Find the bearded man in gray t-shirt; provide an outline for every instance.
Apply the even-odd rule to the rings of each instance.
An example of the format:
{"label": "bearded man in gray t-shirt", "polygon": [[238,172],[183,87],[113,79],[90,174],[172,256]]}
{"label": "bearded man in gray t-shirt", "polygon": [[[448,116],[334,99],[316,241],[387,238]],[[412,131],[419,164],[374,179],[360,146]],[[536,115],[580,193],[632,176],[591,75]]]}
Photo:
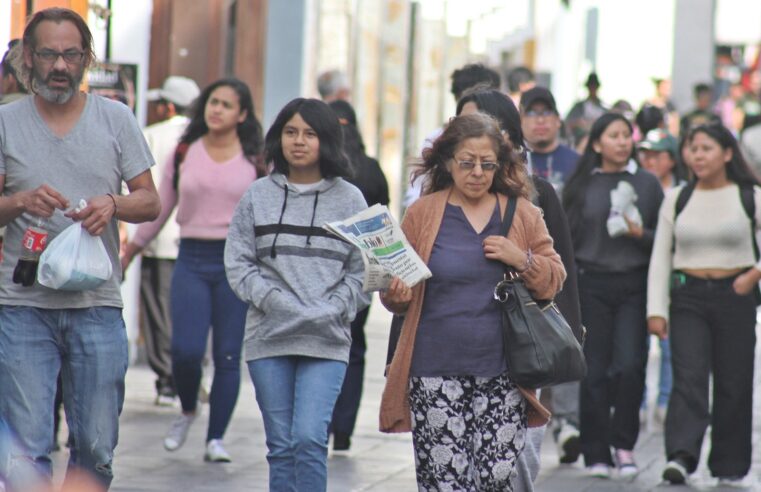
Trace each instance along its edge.
{"label": "bearded man in gray t-shirt", "polygon": [[[124,378],[127,366],[127,344],[119,286],[122,274],[119,262],[117,220],[137,223],[155,219],[161,208],[149,169],[154,162],[131,111],[119,103],[78,91],[84,72],[93,59],[91,32],[81,17],[69,9],[53,8],[35,13],[24,31],[22,79],[34,96],[0,107],[0,226],[7,225],[3,261],[0,265],[0,422],[10,428],[13,443],[0,442],[0,449],[11,449],[0,457],[0,478],[13,490],[31,490],[51,480],[52,414],[57,375],[61,372],[66,415],[73,441],[69,467],[82,469],[107,488],[112,480],[112,458],[118,435],[118,418],[124,400]],[[113,277],[94,289],[75,291],[53,290],[35,283],[29,286],[13,282],[13,271],[22,252],[22,238],[27,227],[41,221],[49,234],[48,243],[69,225],[79,221],[87,232],[102,239],[112,263]],[[89,205],[78,212],[72,209],[83,198]],[[126,182],[130,194],[120,195],[122,181]]]}

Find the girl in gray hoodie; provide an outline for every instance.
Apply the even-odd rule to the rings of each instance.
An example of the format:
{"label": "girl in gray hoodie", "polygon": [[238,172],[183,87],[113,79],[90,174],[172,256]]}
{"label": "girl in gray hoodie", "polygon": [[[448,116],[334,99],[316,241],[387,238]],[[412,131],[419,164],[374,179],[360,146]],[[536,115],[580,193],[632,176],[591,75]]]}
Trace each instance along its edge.
{"label": "girl in gray hoodie", "polygon": [[225,265],[228,279],[235,293],[249,305],[246,322],[245,349],[249,369],[264,422],[270,470],[270,491],[318,491],[326,489],[328,424],[345,375],[351,341],[350,324],[356,312],[368,304],[368,298],[362,291],[363,264],[358,250],[324,230],[322,224],[347,218],[367,207],[361,191],[341,178],[351,171],[342,149],[343,143],[339,119],[327,105],[318,100],[298,98],[287,104],[280,112],[265,138],[265,159],[275,167],[272,175],[255,182],[241,199],[230,225],[225,251]]}

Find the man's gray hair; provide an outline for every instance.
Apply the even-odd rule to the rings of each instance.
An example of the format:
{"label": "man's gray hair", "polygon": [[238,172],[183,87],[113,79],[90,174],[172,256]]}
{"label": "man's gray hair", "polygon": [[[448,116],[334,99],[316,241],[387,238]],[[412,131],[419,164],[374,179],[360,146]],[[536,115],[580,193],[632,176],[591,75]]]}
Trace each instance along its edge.
{"label": "man's gray hair", "polygon": [[317,87],[322,99],[325,99],[336,94],[343,89],[349,89],[348,79],[345,73],[339,70],[331,70],[322,73],[317,80]]}

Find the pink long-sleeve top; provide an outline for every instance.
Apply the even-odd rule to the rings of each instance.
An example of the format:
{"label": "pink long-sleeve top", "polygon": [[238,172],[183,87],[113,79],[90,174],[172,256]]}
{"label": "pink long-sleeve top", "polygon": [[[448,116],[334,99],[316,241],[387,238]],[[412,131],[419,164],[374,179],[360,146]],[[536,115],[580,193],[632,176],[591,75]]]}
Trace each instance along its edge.
{"label": "pink long-sleeve top", "polygon": [[241,197],[257,176],[255,168],[242,153],[225,162],[216,162],[209,155],[201,139],[189,146],[184,160],[180,166],[179,191],[173,188],[174,168],[174,155],[170,155],[170,160],[164,168],[159,189],[159,194],[162,206],[160,215],[154,222],[140,224],[132,241],[142,248],[151,241],[161,230],[176,205],[178,209],[176,219],[180,229],[180,237],[213,240],[225,239],[232,216]]}

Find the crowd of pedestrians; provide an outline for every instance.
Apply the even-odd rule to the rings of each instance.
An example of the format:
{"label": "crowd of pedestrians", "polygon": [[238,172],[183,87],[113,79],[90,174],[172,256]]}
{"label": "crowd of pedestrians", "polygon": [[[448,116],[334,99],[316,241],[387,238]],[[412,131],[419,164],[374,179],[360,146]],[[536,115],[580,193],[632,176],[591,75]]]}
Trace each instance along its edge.
{"label": "crowd of pedestrians", "polygon": [[[382,432],[412,432],[418,490],[532,490],[540,465],[540,447],[548,424],[563,464],[583,460],[589,475],[603,479],[639,474],[633,451],[647,415],[645,373],[652,334],[659,343],[660,367],[654,420],[664,425],[666,464],[661,476],[671,484],[683,484],[698,467],[706,428],[712,426],[708,469],[721,482],[738,483],[750,470],[756,307],[761,301],[761,260],[758,245],[761,211],[759,116],[751,111],[761,94],[739,88],[718,103],[710,85],[695,86],[695,107],[681,116],[670,100],[668,80],[655,80],[657,94],[635,113],[626,100],[609,107],[600,99],[601,81],[595,72],[586,79],[587,94],[563,120],[550,90],[537,84],[530,69],[519,67],[507,74],[505,93],[498,72],[473,63],[451,74],[457,113],[425,139],[421,157],[412,159],[402,230],[433,276],[411,287],[395,277],[379,299],[394,316],[379,421]],[[264,136],[247,84],[235,78],[221,79],[200,90],[192,80],[174,75],[149,94],[163,121],[141,131],[127,106],[77,89],[93,57],[91,33],[83,19],[69,9],[53,8],[37,12],[3,59],[0,128],[0,225],[6,226],[0,268],[0,487],[15,492],[51,486],[51,453],[56,449],[55,401],[62,400],[69,431],[69,467],[64,486],[74,490],[106,490],[110,486],[128,358],[119,284],[127,267],[140,254],[142,334],[156,382],[156,405],[181,405],[162,442],[167,452],[180,449],[199,414],[199,399],[208,399],[209,411],[203,459],[218,464],[233,460],[222,443],[241,388],[241,356],[246,363],[265,428],[270,491],[326,491],[328,443],[337,451],[349,450],[361,398],[370,296],[362,290],[363,264],[359,251],[321,227],[345,219],[373,204],[389,204],[389,189],[380,165],[365,152],[346,75],[333,70],[317,80],[322,100],[295,98],[284,106]],[[519,276],[536,300],[554,299],[583,348],[589,372],[582,380],[542,389],[517,386],[505,358],[500,309],[491,293],[507,269]],[[86,290],[56,290],[15,281],[16,262],[34,262],[45,244],[74,222],[101,240],[115,272],[106,282]],[[507,236],[500,232],[506,210],[516,211]],[[120,238],[119,223],[140,224],[134,232]],[[214,371],[208,396],[202,384],[204,369]],[[210,338],[211,367],[204,367]]]}

